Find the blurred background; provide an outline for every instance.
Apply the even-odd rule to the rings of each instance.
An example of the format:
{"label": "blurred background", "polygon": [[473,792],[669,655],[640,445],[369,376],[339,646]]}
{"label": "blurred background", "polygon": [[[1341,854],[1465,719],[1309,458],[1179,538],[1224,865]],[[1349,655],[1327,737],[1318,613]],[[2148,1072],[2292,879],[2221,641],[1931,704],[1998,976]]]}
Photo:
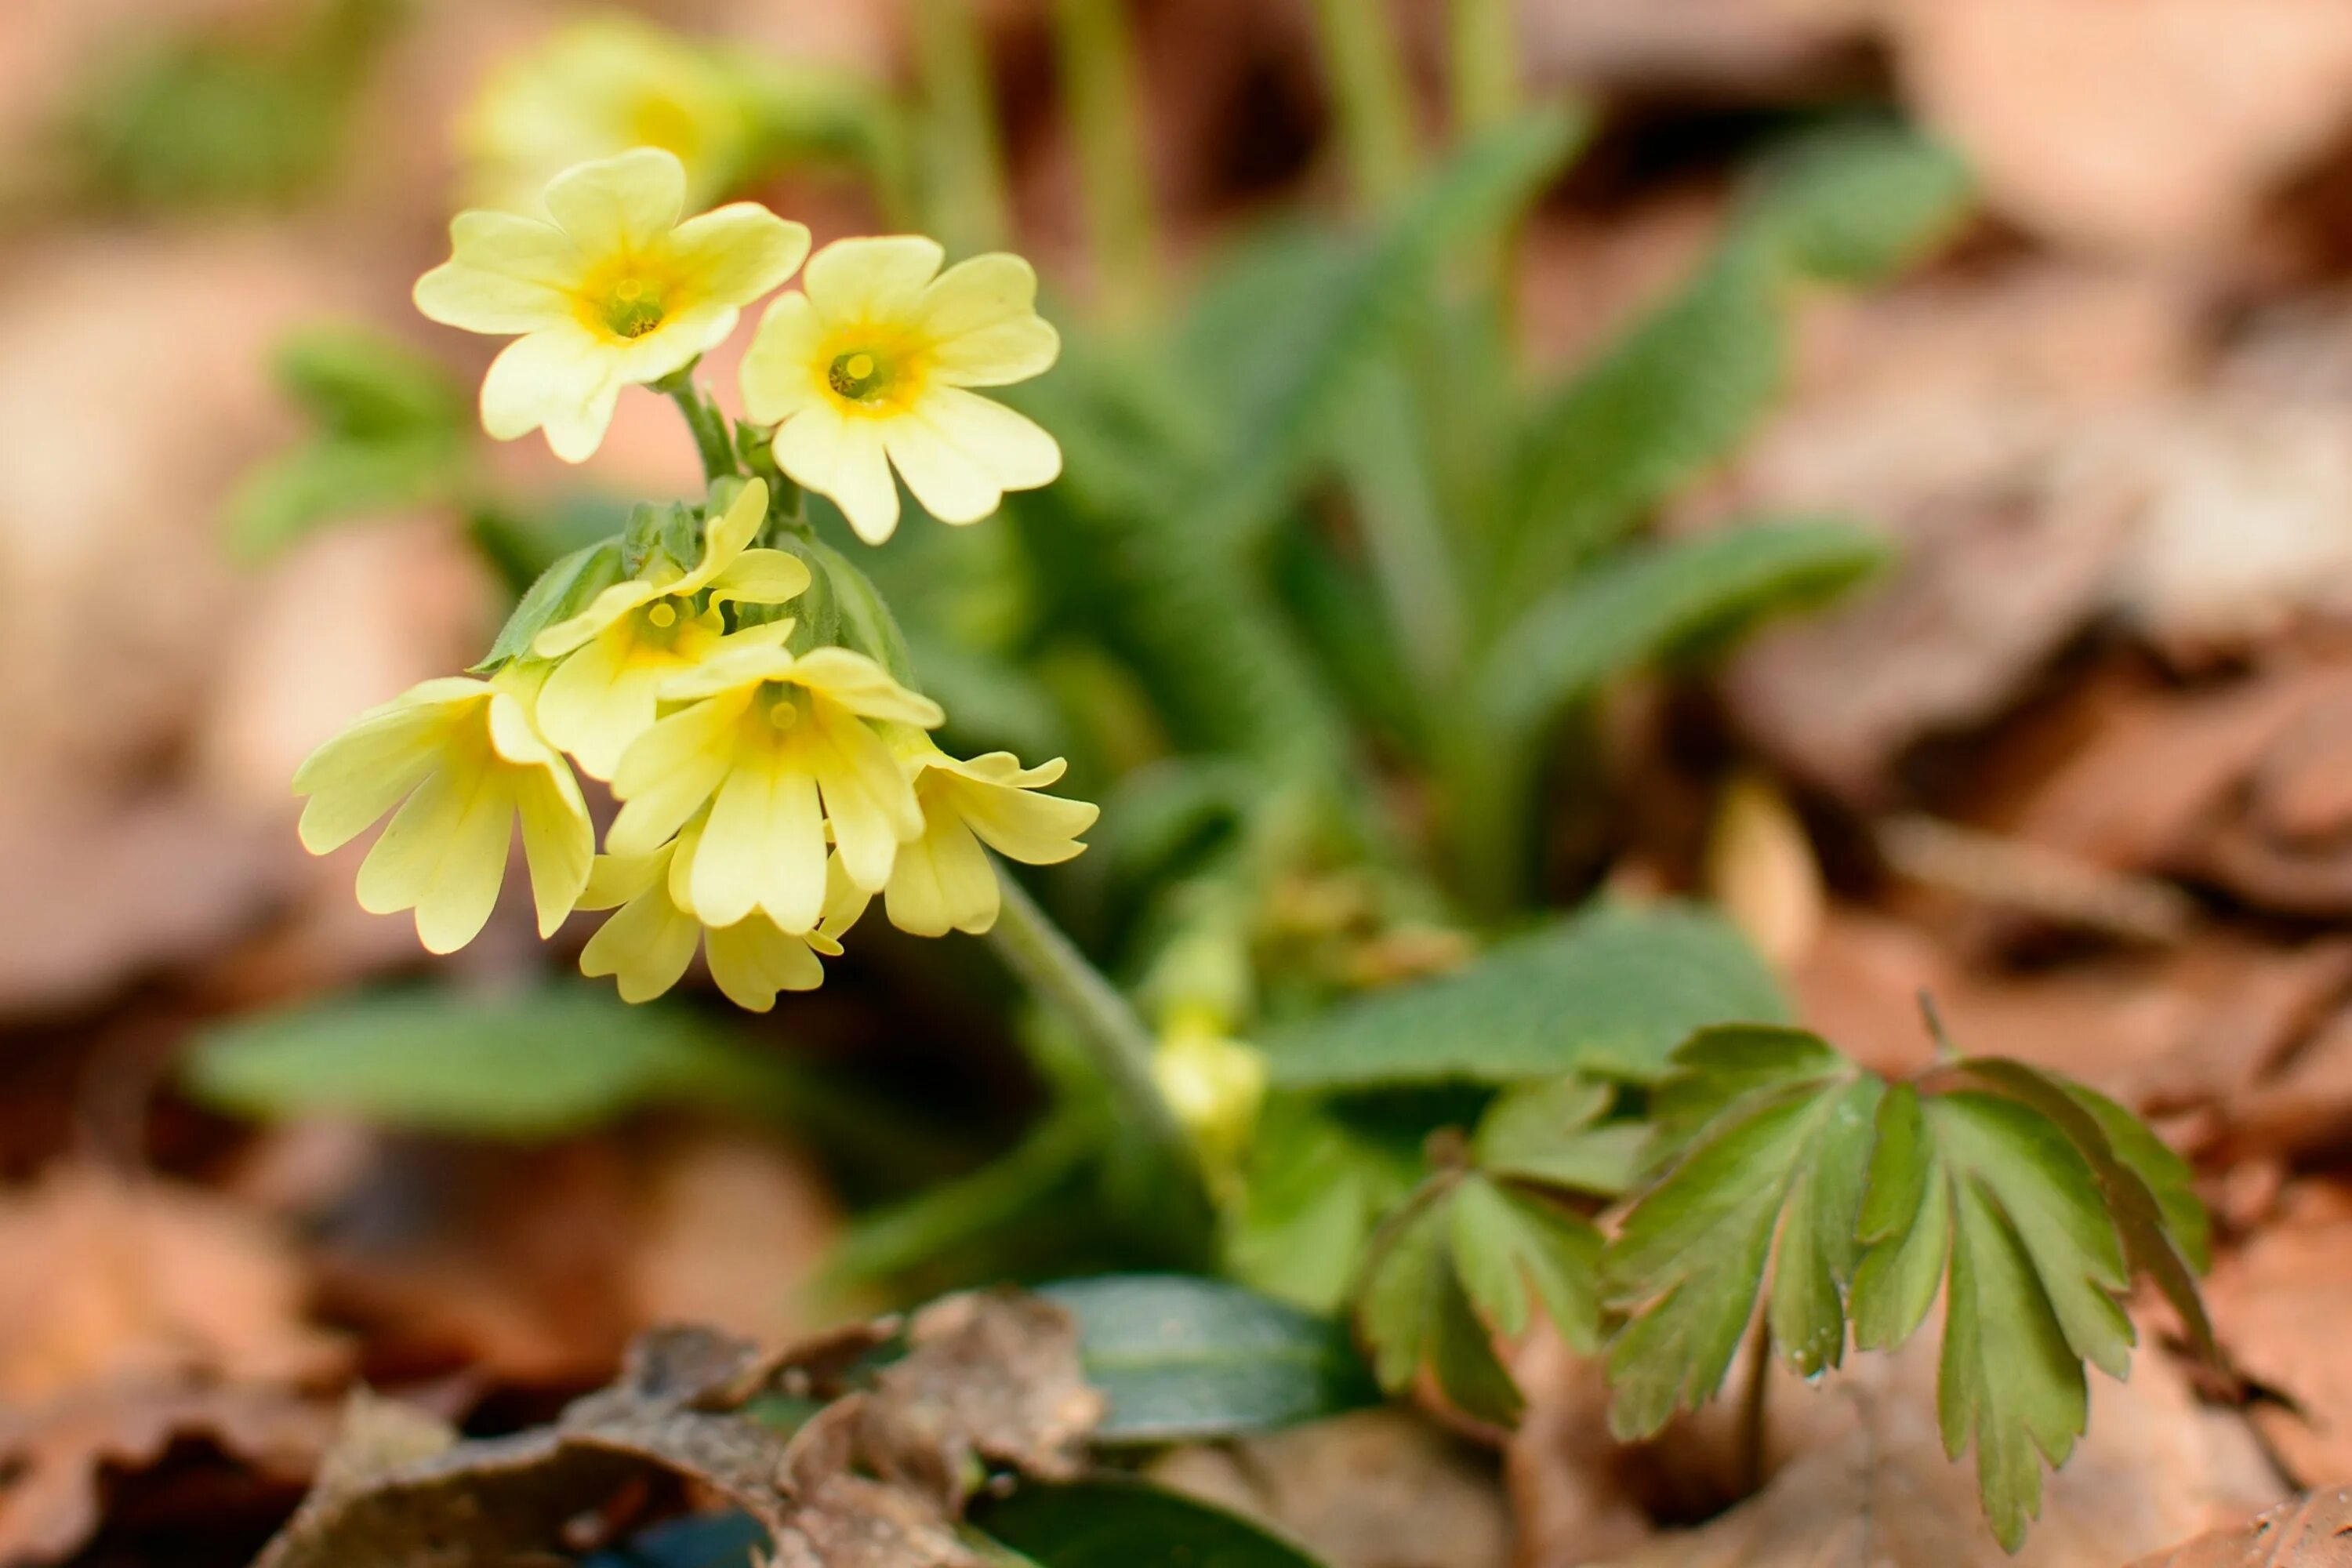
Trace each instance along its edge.
{"label": "blurred background", "polygon": [[[1363,985],[1450,967],[1476,932],[1605,888],[1722,899],[1829,1038],[1878,1066],[1917,1060],[1923,986],[1961,1037],[2065,1068],[2131,1100],[2198,1158],[2232,1246],[2213,1289],[2224,1336],[2256,1376],[2345,1423],[2269,1433],[2294,1479],[2352,1474],[2352,1381],[2313,1347],[2352,1262],[2352,1190],[2330,1176],[2352,1115],[2352,10],[2296,0],[693,0],[630,7],[488,0],[7,0],[0,26],[0,1561],[242,1560],[299,1492],[342,1383],[364,1374],[495,1428],[601,1381],[634,1328],[674,1318],[772,1334],[940,1284],[1130,1259],[1137,1244],[1028,1190],[985,1194],[953,1247],[847,1222],[1012,1147],[1045,1098],[1009,985],[974,942],[914,943],[872,921],[821,991],[747,1019],[706,991],[633,1012],[569,973],[583,921],[542,949],[512,892],[480,942],[429,969],[407,922],[357,910],[353,850],[314,862],[294,840],[293,767],[355,710],[478,658],[521,584],[638,499],[700,493],[693,447],[670,407],[632,393],[590,465],[478,437],[470,399],[494,343],[425,323],[407,301],[459,205],[516,202],[568,163],[648,142],[680,153],[704,198],[751,195],[828,238],[911,227],[1033,258],[1072,352],[1025,405],[1064,438],[1072,477],[1007,524],[951,532],[916,516],[874,563],[968,743],[1072,757],[1074,792],[1106,805],[1097,851],[1050,884],[1080,940],[1147,997],[1217,1002],[1234,1031]],[[1409,484],[1376,467],[1378,413],[1239,500],[1210,482],[1266,381],[1331,349],[1236,279],[1410,248],[1430,174],[1478,131],[1545,101],[1565,105],[1580,142],[1506,245],[1469,242],[1501,327],[1423,343],[1470,412],[1559,384],[1729,266],[1759,168],[1821,127],[1864,125],[1940,162],[1843,196],[1868,220],[1916,207],[1895,257],[1773,278],[1762,358],[1719,359],[1750,317],[1685,319],[1696,408],[1738,403],[1621,508],[1664,542],[1752,515],[1851,520],[1788,572],[1824,590],[1738,648],[1679,623],[1666,670],[1578,689],[1584,727],[1521,778],[1523,837],[1455,843],[1478,774],[1392,710],[1418,637],[1362,640],[1349,606],[1368,517]],[[1256,879],[1199,873],[1203,838],[1246,816],[1214,765],[1284,725],[1280,690],[1230,731],[1155,675],[1150,604],[1210,642],[1245,623],[1223,598],[1154,600],[1155,545],[1102,589],[1069,561],[1117,552],[1136,489],[1304,516],[1261,584],[1341,693],[1356,761],[1408,841],[1443,845],[1440,898],[1381,869],[1339,875],[1294,824],[1250,839]],[[1505,1494],[1483,1476],[1462,1506],[1505,1532]],[[740,334],[705,372],[731,410]],[[858,1264],[809,1285],[845,1233]]]}

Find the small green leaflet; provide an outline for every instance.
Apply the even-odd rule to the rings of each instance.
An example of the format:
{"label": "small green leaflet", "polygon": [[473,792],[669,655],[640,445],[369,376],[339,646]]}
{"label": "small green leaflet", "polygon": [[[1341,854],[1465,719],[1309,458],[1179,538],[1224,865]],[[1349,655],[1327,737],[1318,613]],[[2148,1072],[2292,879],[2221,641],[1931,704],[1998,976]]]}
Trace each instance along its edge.
{"label": "small green leaflet", "polygon": [[2194,1341],[2218,1360],[2193,1279],[2206,1258],[2205,1222],[2184,1163],[2119,1105],[2055,1075],[1999,1058],[1959,1058],[1892,1088],[1802,1031],[1750,1027],[1706,1030],[1675,1053],[1677,1070],[1653,1096],[1659,1174],[1625,1218],[1601,1265],[1610,1306],[1629,1315],[1611,1347],[1612,1426],[1622,1438],[1645,1436],[1717,1391],[1762,1297],[1771,1343],[1790,1366],[1807,1375],[1841,1362],[1850,1321],[1857,1349],[1891,1350],[1919,1329],[1941,1289],[1947,1309],[1937,1396],[1942,1438],[1953,1458],[1975,1446],[1982,1506],[1998,1539],[2014,1552],[2039,1507],[2042,1467],[2062,1464],[2085,1426],[2087,1363],[2118,1378],[2127,1373],[2135,1335],[2123,1301],[2135,1275],[2147,1274],[2172,1302]]}
{"label": "small green leaflet", "polygon": [[1272,1079],[1279,1087],[1325,1089],[1460,1080],[1500,1084],[1580,1071],[1643,1083],[1664,1077],[1672,1051],[1696,1028],[1733,1022],[1779,1022],[1788,1007],[1769,971],[1738,931],[1719,916],[1693,905],[1664,902],[1643,906],[1598,905],[1568,920],[1501,943],[1457,974],[1367,994],[1265,1040]]}
{"label": "small green leaflet", "polygon": [[496,638],[489,652],[472,670],[485,674],[529,653],[532,641],[547,627],[579,612],[604,589],[625,577],[623,541],[617,536],[573,551],[551,563],[524,594]]}
{"label": "small green leaflet", "polygon": [[1472,1141],[1473,1163],[1489,1173],[1605,1197],[1615,1197],[1634,1186],[1650,1131],[1647,1124],[1636,1120],[1601,1121],[1616,1096],[1612,1085],[1573,1075],[1521,1085],[1499,1094],[1482,1117]]}
{"label": "small green leaflet", "polygon": [[1753,1315],[1769,1259],[1779,1253],[1766,1313],[1780,1353],[1791,1367],[1808,1375],[1842,1362],[1845,1342],[1843,1290],[1852,1273],[1874,1111],[1885,1085],[1813,1037],[1798,1030],[1747,1027],[1704,1031],[1676,1054],[1682,1071],[1660,1095],[1668,1104],[1703,1095],[1722,1099],[1669,1172],[1628,1214],[1603,1267],[1612,1305],[1632,1315],[1611,1349],[1612,1428],[1626,1440],[1654,1435],[1678,1409],[1696,1408],[1718,1388]]}

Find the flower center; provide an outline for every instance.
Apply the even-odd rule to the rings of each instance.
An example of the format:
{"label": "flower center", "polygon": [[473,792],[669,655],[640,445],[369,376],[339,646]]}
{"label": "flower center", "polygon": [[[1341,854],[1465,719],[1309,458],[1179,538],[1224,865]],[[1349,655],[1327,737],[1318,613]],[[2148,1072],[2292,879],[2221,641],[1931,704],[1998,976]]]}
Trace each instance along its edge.
{"label": "flower center", "polygon": [[599,304],[598,312],[604,325],[616,336],[625,339],[636,339],[656,329],[665,318],[665,309],[660,290],[646,279],[626,275],[613,283]]}
{"label": "flower center", "polygon": [[646,611],[646,619],[655,628],[670,628],[677,620],[677,612],[674,606],[667,603],[657,603]]}
{"label": "flower center", "polygon": [[864,404],[878,400],[897,379],[894,367],[870,350],[859,349],[835,355],[827,371],[828,386],[839,396]]}
{"label": "flower center", "polygon": [[767,721],[779,731],[790,731],[801,721],[803,698],[799,689],[789,686],[774,688],[777,693],[775,699],[766,710]]}

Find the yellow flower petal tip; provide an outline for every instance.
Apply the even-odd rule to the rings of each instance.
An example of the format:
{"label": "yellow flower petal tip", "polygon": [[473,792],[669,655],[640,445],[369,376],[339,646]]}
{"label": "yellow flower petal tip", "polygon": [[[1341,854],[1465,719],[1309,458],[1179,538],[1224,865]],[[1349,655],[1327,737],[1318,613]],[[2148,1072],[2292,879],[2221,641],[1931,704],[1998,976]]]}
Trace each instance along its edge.
{"label": "yellow flower petal tip", "polygon": [[486,209],[463,212],[451,223],[452,258],[422,276],[414,290],[417,309],[436,321],[482,333],[515,337],[493,362],[481,390],[481,423],[501,441],[541,429],[558,457],[583,462],[600,445],[623,386],[653,382],[681,369],[731,334],[743,307],[784,283],[808,254],[809,231],[751,203],[733,203],[680,223],[688,177],[677,155],[660,148],[643,147],[567,169],[546,186],[543,217]]}
{"label": "yellow flower petal tip", "polygon": [[782,469],[799,483],[833,499],[862,539],[878,544],[894,531],[899,513],[893,468],[927,511],[945,523],[971,523],[995,512],[1005,492],[1048,485],[1061,473],[1061,453],[1052,436],[1026,417],[969,389],[1023,382],[1050,368],[1059,352],[1059,334],[1035,312],[1036,277],[1027,261],[1004,252],[978,256],[940,271],[944,251],[921,236],[845,239],[827,246],[808,262],[802,291],[781,296],[765,312],[741,365],[741,390],[750,420],[778,426],[772,450]]}
{"label": "yellow flower petal tip", "polygon": [[541,672],[530,671],[488,682],[461,678],[430,680],[365,713],[311,754],[296,773],[294,791],[308,797],[299,831],[305,847],[316,855],[341,847],[391,811],[390,822],[361,866],[357,889],[360,905],[376,914],[413,910],[419,938],[427,950],[443,954],[467,945],[487,922],[503,882],[511,839],[520,823],[541,936],[551,934],[570,912],[587,884],[593,850],[593,827],[573,773],[537,728],[529,710]]}
{"label": "yellow flower petal tip", "polygon": [[929,727],[942,720],[938,705],[900,685],[874,661],[846,649],[824,647],[797,658],[779,647],[761,647],[717,654],[661,687],[659,697],[676,707],[627,746],[612,778],[613,792],[624,804],[608,835],[607,848],[616,855],[648,855],[707,808],[695,847],[679,851],[669,881],[681,889],[678,902],[709,927],[731,927],[759,911],[790,934],[816,929],[829,909],[827,840],[838,871],[865,894],[884,888],[901,844],[920,835],[924,822],[912,784],[870,720]]}
{"label": "yellow flower petal tip", "polygon": [[1092,804],[1036,793],[1063,774],[1062,759],[1025,770],[1010,752],[993,752],[966,761],[950,758],[922,738],[908,743],[903,760],[911,771],[924,823],[921,837],[901,847],[884,896],[890,922],[913,935],[940,936],[953,929],[978,935],[992,928],[1002,904],[995,871],[982,846],[1024,864],[1055,864],[1072,858],[1087,847],[1078,839],[1096,821],[1099,810]]}
{"label": "yellow flower petal tip", "polygon": [[714,981],[732,1003],[751,1012],[769,1012],[779,992],[814,990],[824,978],[818,953],[840,953],[835,935],[855,921],[866,900],[849,890],[836,871],[828,871],[830,894],[822,925],[807,932],[789,933],[764,914],[755,913],[729,926],[707,927],[679,898],[676,866],[693,860],[702,830],[697,824],[649,856],[632,858],[599,857],[583,907],[616,910],[583,948],[579,967],[586,977],[614,977],[621,998],[632,1004],[653,1000],[677,985],[700,945]]}

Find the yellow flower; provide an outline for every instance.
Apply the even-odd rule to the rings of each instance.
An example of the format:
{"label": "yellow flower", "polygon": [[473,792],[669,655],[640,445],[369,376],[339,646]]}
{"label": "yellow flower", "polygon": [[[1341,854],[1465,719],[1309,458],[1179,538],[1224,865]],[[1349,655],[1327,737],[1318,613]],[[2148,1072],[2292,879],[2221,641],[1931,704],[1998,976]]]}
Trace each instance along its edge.
{"label": "yellow flower", "polygon": [[613,793],[625,804],[608,834],[607,849],[618,856],[648,856],[708,803],[710,810],[697,846],[682,853],[684,902],[706,925],[730,927],[759,910],[789,932],[815,928],[825,904],[827,827],[844,876],[865,893],[879,891],[888,879],[900,842],[918,837],[924,826],[913,788],[867,718],[929,727],[943,720],[938,705],[899,685],[873,659],[830,646],[797,657],[778,647],[729,652],[665,685],[661,698],[686,705],[663,718],[628,747],[614,776]]}
{"label": "yellow flower", "polygon": [[1076,838],[1096,821],[1099,809],[1092,804],[1031,793],[1059,779],[1066,764],[1059,758],[1024,771],[1012,752],[997,752],[965,761],[947,757],[924,736],[915,735],[902,752],[923,816],[922,836],[901,847],[884,894],[890,922],[914,935],[939,936],[952,929],[978,935],[992,928],[1000,910],[1000,890],[982,843],[1014,860],[1037,865],[1061,863],[1087,847]]}
{"label": "yellow flower", "polygon": [[521,334],[495,359],[483,383],[480,411],[486,431],[502,441],[543,427],[551,448],[566,461],[583,461],[600,445],[622,386],[656,381],[687,365],[731,333],[742,306],[782,284],[808,252],[808,230],[750,202],[730,204],[681,223],[686,175],[676,155],[652,147],[568,169],[547,187],[544,203],[553,221],[485,209],[460,213],[451,225],[453,258],[423,276],[414,290],[419,310],[436,321],[487,334]]}
{"label": "yellow flower", "polygon": [[764,914],[755,913],[730,926],[707,930],[686,903],[684,883],[701,830],[697,823],[647,857],[599,856],[579,906],[585,910],[618,909],[587,942],[579,963],[583,975],[616,977],[622,999],[635,1004],[664,994],[681,978],[700,942],[714,979],[727,997],[751,1012],[769,1011],[778,992],[814,990],[824,977],[818,955],[836,956],[842,950],[838,940],[860,917],[870,896],[850,885],[835,866],[828,869],[826,902],[817,929],[798,934],[784,931]]}
{"label": "yellow flower", "polygon": [[541,936],[551,934],[571,910],[589,877],[594,837],[582,794],[566,763],[538,731],[530,711],[538,671],[512,668],[488,682],[464,678],[434,679],[363,714],[307,758],[294,776],[294,791],[310,797],[299,822],[300,840],[315,855],[341,847],[397,805],[399,808],[362,863],[356,883],[359,903],[374,914],[414,909],[420,941],[436,954],[455,951],[472,940],[488,920],[504,879],[511,835],[519,816]]}
{"label": "yellow flower", "polygon": [[561,28],[538,47],[501,65],[488,77],[458,125],[458,140],[482,205],[533,211],[549,179],[575,163],[644,146],[677,154],[687,173],[688,198],[698,203],[712,199],[740,176],[756,129],[740,79],[716,54],[636,18],[614,15],[581,20]]}
{"label": "yellow flower", "polygon": [[779,465],[795,480],[835,500],[861,537],[877,544],[893,532],[899,514],[892,465],[924,508],[941,521],[968,524],[995,511],[1004,491],[1047,485],[1061,472],[1061,452],[1051,436],[1027,418],[966,389],[1017,383],[1045,371],[1058,355],[1059,335],[1034,311],[1036,279],[1028,263],[1007,253],[982,255],[940,272],[944,251],[930,238],[901,236],[836,241],[809,260],[802,292],[780,296],[764,314],[740,369],[747,416],[757,424],[782,423],[772,447]]}
{"label": "yellow flower", "polygon": [[1265,1058],[1255,1047],[1228,1035],[1219,1010],[1201,1004],[1174,1007],[1163,1026],[1151,1066],[1153,1080],[1176,1117],[1191,1131],[1215,1182],[1230,1182],[1255,1126],[1266,1089],[1267,1072]]}
{"label": "yellow flower", "polygon": [[[725,637],[718,606],[730,600],[763,605],[784,603],[806,590],[812,579],[803,561],[784,551],[746,548],[765,519],[768,493],[766,484],[754,479],[706,526],[701,559],[690,571],[658,552],[641,575],[605,588],[582,612],[539,633],[531,650],[541,658],[561,659],[538,697],[537,717],[542,731],[594,778],[610,779],[625,748],[656,721],[657,690],[663,681],[730,647],[779,644],[791,627],[777,621]],[[698,614],[693,600],[707,592],[707,605]]]}

